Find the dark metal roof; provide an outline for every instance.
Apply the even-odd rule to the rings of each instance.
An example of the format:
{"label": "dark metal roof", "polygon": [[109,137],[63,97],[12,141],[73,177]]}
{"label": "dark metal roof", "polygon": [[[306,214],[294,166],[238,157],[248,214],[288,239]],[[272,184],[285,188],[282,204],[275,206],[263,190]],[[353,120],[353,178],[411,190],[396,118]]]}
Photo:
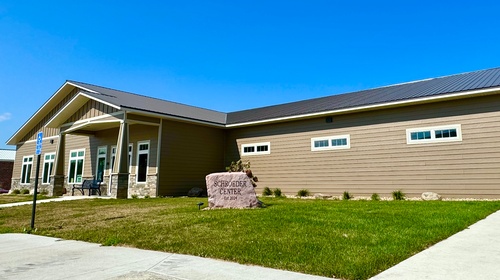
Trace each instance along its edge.
{"label": "dark metal roof", "polygon": [[[216,124],[224,125],[226,120],[226,114],[219,112],[182,104],[145,96],[127,92],[112,89],[75,81],[68,81],[68,82],[81,87],[97,92],[97,98],[119,107],[133,109],[170,116]],[[90,92],[88,94],[96,94]]]}
{"label": "dark metal roof", "polygon": [[402,101],[450,94],[467,91],[491,88],[500,86],[500,68],[490,69],[425,80],[354,92],[301,101],[279,105],[234,112],[228,114],[226,124],[237,124],[281,118],[339,110]]}
{"label": "dark metal roof", "polygon": [[231,125],[312,114],[320,114],[338,110],[349,109],[373,105],[382,105],[387,103],[439,96],[444,96],[455,93],[496,87],[500,87],[500,68],[484,70],[425,80],[377,88],[342,94],[259,108],[234,112],[228,114],[211,110],[196,107],[140,95],[79,82],[73,81],[67,81],[73,84],[96,92],[97,98],[116,106],[181,118],[221,125]]}

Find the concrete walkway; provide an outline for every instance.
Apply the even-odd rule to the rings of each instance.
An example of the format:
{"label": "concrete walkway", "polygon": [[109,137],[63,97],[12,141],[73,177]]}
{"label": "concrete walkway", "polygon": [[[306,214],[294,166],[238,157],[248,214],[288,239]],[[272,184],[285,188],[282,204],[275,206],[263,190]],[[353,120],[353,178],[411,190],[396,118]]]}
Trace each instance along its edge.
{"label": "concrete walkway", "polygon": [[0,279],[145,279],[155,280],[160,279],[179,280],[212,279],[216,280],[233,279],[252,280],[257,279],[318,280],[327,278],[255,266],[242,265],[229,262],[198,257],[121,247],[106,247],[91,243],[24,234],[0,234],[0,241]]}
{"label": "concrete walkway", "polygon": [[[289,280],[300,279],[329,279],[327,278],[254,266],[242,265],[229,262],[185,255],[175,254],[121,247],[104,247],[97,244],[24,234],[0,234],[0,279],[152,279],[188,280],[201,279],[285,279]],[[386,279],[390,280],[394,279],[500,279],[500,211],[422,252],[421,252],[372,278],[374,280]],[[63,197],[55,200],[84,199],[89,197]]]}
{"label": "concrete walkway", "polygon": [[456,280],[461,279],[500,279],[500,210],[484,219],[471,226],[467,229],[454,235],[443,241],[417,254],[389,269],[372,278],[374,280],[388,280],[405,279],[409,280],[432,279],[441,280],[452,279]]}
{"label": "concrete walkway", "polygon": [[[36,204],[52,202],[65,201],[75,200],[88,199],[93,199],[97,198],[104,199],[110,199],[110,197],[102,196],[64,196],[60,197],[47,199],[40,199],[42,200],[37,199]],[[11,207],[26,205],[32,205],[34,201],[26,201],[22,202],[4,204],[0,204],[0,208],[4,208]]]}

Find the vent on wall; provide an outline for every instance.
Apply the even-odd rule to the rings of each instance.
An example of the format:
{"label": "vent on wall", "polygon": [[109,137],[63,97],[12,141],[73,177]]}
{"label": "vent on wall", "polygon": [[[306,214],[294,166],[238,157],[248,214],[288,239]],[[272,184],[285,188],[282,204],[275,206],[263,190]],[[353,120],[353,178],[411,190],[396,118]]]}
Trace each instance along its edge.
{"label": "vent on wall", "polygon": [[326,117],[325,120],[326,123],[332,123],[333,121],[333,117]]}

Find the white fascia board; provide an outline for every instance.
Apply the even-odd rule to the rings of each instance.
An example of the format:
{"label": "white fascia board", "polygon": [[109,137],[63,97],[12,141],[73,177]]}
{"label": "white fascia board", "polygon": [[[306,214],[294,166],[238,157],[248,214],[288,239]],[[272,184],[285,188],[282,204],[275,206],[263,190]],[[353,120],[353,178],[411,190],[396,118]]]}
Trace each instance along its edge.
{"label": "white fascia board", "polygon": [[342,114],[381,109],[392,107],[415,105],[418,104],[435,102],[443,100],[460,98],[461,97],[468,97],[474,95],[490,94],[500,90],[499,86],[491,89],[476,90],[436,96],[419,98],[407,100],[390,102],[379,104],[369,105],[350,108],[335,110],[299,115],[288,117],[283,117],[249,122],[226,125],[226,128],[232,128],[264,124],[296,120],[308,118]]}
{"label": "white fascia board", "polygon": [[6,144],[11,145],[15,145],[15,143],[9,144],[12,140],[13,141],[16,136],[23,131],[26,126],[51,102],[67,85],[75,86],[77,86],[66,81],[47,101],[24,123],[7,141]]}
{"label": "white fascia board", "polygon": [[[101,99],[94,97],[96,96],[89,95],[83,92],[80,92],[78,93],[88,98],[99,102],[114,108],[120,110],[121,108],[120,106],[110,103]],[[98,92],[97,94],[99,94]]]}
{"label": "white fascia board", "polygon": [[[75,101],[76,103],[76,100],[81,98],[84,97],[88,99],[94,100],[98,102],[102,103],[117,109],[120,110],[120,107],[109,103],[94,97],[94,96],[86,94],[85,93],[80,91],[62,108],[43,126],[48,126],[53,122],[62,114],[66,111],[68,107],[72,106]],[[74,113],[73,111],[71,115]]]}
{"label": "white fascia board", "polygon": [[[73,122],[62,124],[61,127],[71,127],[71,126],[80,124],[85,123],[90,123],[88,122],[95,123],[102,123],[107,121],[98,121],[101,119],[111,117],[115,117],[124,114],[124,111],[119,111],[113,113],[102,115],[91,118],[80,120]],[[111,122],[118,121],[122,121],[121,119],[117,118],[117,120],[110,120]]]}

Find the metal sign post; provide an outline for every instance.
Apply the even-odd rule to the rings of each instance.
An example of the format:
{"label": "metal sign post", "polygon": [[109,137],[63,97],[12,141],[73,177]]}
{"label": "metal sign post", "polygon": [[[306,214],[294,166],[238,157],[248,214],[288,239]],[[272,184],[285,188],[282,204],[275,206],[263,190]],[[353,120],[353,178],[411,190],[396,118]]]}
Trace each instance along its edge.
{"label": "metal sign post", "polygon": [[43,132],[39,132],[37,135],[36,149],[37,161],[35,183],[33,195],[32,218],[31,216],[31,231],[34,230],[35,217],[36,209],[37,192],[38,184],[39,171],[41,158],[42,146],[43,136]]}

